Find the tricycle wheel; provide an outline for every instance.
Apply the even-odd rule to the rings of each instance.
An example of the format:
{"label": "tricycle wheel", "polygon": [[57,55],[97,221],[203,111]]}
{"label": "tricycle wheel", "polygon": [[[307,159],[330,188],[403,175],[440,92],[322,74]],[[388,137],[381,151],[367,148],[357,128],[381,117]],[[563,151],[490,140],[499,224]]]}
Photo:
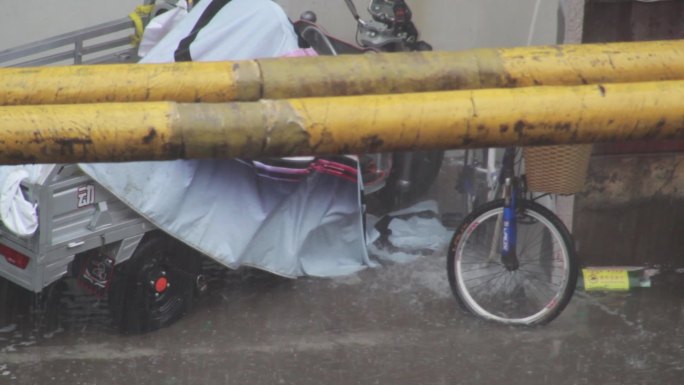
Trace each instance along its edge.
{"label": "tricycle wheel", "polygon": [[134,253],[130,260],[118,266],[110,292],[110,300],[115,322],[124,333],[141,333],[156,330],[170,325],[191,309],[195,298],[195,284],[201,267],[199,255],[170,237],[158,233],[146,235]]}

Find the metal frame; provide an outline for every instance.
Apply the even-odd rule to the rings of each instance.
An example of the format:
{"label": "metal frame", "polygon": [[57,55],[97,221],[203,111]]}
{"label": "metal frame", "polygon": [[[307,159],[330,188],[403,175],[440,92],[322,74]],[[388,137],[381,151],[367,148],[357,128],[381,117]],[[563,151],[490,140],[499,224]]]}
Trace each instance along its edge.
{"label": "metal frame", "polygon": [[[59,35],[43,40],[0,51],[0,67],[17,67],[40,66],[62,63],[67,64],[85,64],[118,63],[137,61],[137,49],[131,45],[131,36],[120,37],[122,31],[134,30],[135,26],[132,20],[127,17],[121,19]],[[105,40],[95,43],[89,43],[88,41],[95,38],[102,38]],[[152,5],[157,0],[145,0],[143,5]],[[84,60],[86,56],[95,55],[103,52],[107,53]]]}

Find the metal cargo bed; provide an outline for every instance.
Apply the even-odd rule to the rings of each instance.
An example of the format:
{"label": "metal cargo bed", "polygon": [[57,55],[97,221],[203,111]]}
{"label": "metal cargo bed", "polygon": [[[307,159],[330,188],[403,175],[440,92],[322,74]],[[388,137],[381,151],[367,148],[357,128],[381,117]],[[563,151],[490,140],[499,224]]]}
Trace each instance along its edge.
{"label": "metal cargo bed", "polygon": [[27,200],[37,205],[39,224],[38,231],[31,237],[19,237],[9,230],[4,225],[0,225],[0,243],[24,255],[30,259],[24,270],[6,258],[0,258],[0,275],[34,292],[39,292],[46,286],[64,276],[76,254],[105,247],[109,249],[116,247],[117,263],[122,262],[130,256],[145,232],[156,228],[82,172],[76,164],[44,166],[44,170],[36,182],[22,182],[22,190]]}

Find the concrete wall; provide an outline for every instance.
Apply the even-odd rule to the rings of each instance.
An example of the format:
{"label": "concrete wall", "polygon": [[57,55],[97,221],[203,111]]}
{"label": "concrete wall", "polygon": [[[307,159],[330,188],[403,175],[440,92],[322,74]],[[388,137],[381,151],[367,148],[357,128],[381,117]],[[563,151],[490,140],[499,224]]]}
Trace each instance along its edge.
{"label": "concrete wall", "polygon": [[[577,242],[580,256],[585,265],[652,265],[679,268],[684,266],[684,223],[681,219],[684,215],[684,157],[680,143],[663,141],[596,146],[594,155],[591,160],[585,191],[577,195],[574,235]],[[684,37],[684,2],[677,0],[653,1],[649,2],[588,0],[584,12],[582,40],[586,42],[630,41],[680,38]],[[562,0],[579,3],[584,7],[584,0]]]}
{"label": "concrete wall", "polygon": [[[414,1],[410,5],[415,4],[415,23],[424,34],[424,38],[434,45],[435,49],[454,50],[482,47],[503,47],[527,45],[529,40],[533,45],[557,43],[558,0],[517,0],[513,2],[509,0],[433,0],[420,2]],[[535,19],[535,8],[538,6]]]}
{"label": "concrete wall", "polygon": [[611,2],[591,0],[586,2],[584,30],[584,42],[635,41],[639,41],[663,39],[684,39],[684,30],[682,22],[684,15],[684,1],[678,0],[661,0],[645,2],[629,1]]}
{"label": "concrete wall", "polygon": [[[558,0],[515,0],[515,7],[510,0],[408,0],[414,12],[415,22],[422,34],[422,38],[434,45],[436,49],[453,50],[477,47],[492,47],[522,45],[527,44],[535,8],[539,4],[536,20],[532,29],[532,44],[556,43]],[[11,1],[7,0],[0,7],[0,50],[73,30],[124,17],[144,1],[140,0],[33,0]],[[320,23],[332,33],[348,40],[353,40],[356,26],[343,0],[277,0],[292,18],[297,18],[304,10],[313,10],[318,14]],[[365,16],[369,0],[355,0],[358,9]]]}
{"label": "concrete wall", "polygon": [[577,196],[574,236],[578,244],[579,254],[585,265],[655,265],[678,268],[684,266],[684,223],[681,219],[684,215],[684,155],[676,153],[597,156],[592,158],[585,191]]}

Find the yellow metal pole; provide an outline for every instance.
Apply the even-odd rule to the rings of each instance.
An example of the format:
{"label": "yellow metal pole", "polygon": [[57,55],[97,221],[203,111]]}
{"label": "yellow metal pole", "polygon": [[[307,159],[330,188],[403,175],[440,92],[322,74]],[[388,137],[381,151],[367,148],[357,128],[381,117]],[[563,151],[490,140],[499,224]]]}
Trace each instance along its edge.
{"label": "yellow metal pole", "polygon": [[495,49],[480,49],[457,52],[421,52],[382,54],[370,54],[359,56],[306,58],[299,62],[285,62],[277,60],[261,61],[264,95],[270,99],[301,97],[343,95],[382,94],[467,89],[520,87],[546,85],[571,85],[684,79],[684,40],[648,42],[547,46]]}
{"label": "yellow metal pole", "polygon": [[150,101],[209,102],[240,100],[258,100],[261,96],[261,86],[260,71],[256,62],[251,61],[236,63],[168,63],[148,65],[142,64],[120,64],[80,66],[13,68],[0,68],[0,105],[25,105]]}
{"label": "yellow metal pole", "polygon": [[475,50],[459,52],[423,52],[252,60],[236,62],[106,65],[0,69],[0,105],[17,105],[149,101],[206,102],[251,101],[261,99],[421,92],[445,90],[544,85],[568,85],[684,79],[684,40],[648,42],[575,45]]}
{"label": "yellow metal pole", "polygon": [[245,103],[179,104],[171,102],[0,107],[0,163],[95,162],[189,158],[216,158],[343,154],[418,149],[585,143],[647,139],[672,139],[684,137],[684,81],[593,85],[569,87],[536,87],[391,95],[275,100]]}

